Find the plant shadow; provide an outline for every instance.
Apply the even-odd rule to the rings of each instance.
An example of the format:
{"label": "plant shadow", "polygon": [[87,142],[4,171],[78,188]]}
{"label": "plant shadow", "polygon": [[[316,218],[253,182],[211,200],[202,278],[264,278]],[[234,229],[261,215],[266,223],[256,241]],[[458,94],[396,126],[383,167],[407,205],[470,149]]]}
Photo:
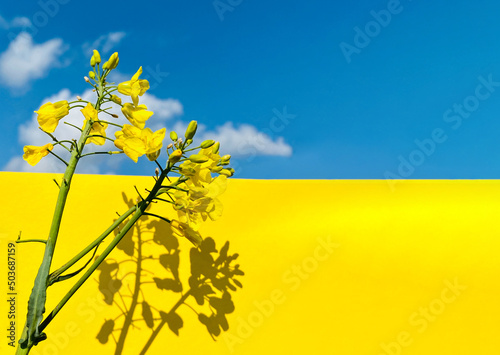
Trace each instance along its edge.
{"label": "plant shadow", "polygon": [[[114,354],[123,354],[126,341],[132,329],[140,329],[140,337],[134,336],[134,342],[143,342],[140,353],[145,355],[165,325],[178,337],[185,322],[176,310],[184,304],[197,314],[198,321],[204,325],[210,335],[214,339],[229,328],[226,316],[234,311],[235,307],[231,293],[242,287],[241,283],[236,277],[245,275],[236,262],[238,254],[229,254],[229,240],[218,250],[214,239],[206,237],[199,247],[192,247],[189,252],[189,275],[181,275],[181,248],[188,244],[187,238],[180,241],[173,234],[167,222],[143,216],[123,238],[117,246],[123,259],[106,259],[98,268],[98,288],[106,304],[116,309],[116,319],[105,319],[96,337],[103,346],[112,340],[116,344]],[[149,295],[158,292],[171,294],[172,303],[166,307],[164,300],[158,305],[157,297]],[[133,206],[133,201],[122,193],[125,202],[129,207]],[[152,285],[156,286],[156,290],[151,290]],[[142,330],[145,325],[150,330]],[[196,303],[194,308],[189,302]]]}

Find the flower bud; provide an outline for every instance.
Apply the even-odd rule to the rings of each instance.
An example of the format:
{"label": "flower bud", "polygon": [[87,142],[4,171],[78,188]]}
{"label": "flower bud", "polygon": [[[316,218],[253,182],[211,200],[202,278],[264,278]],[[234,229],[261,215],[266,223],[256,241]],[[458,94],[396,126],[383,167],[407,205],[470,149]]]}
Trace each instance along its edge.
{"label": "flower bud", "polygon": [[174,209],[179,210],[185,209],[187,206],[187,202],[183,199],[177,199],[174,204]]}
{"label": "flower bud", "polygon": [[91,79],[95,79],[95,73],[93,71],[89,71],[89,76]]}
{"label": "flower bud", "polygon": [[167,147],[167,149],[171,149],[173,146],[173,145],[171,142]]}
{"label": "flower bud", "polygon": [[180,168],[180,173],[186,176],[194,176],[196,174],[196,170],[193,168],[188,166],[184,166],[184,164],[181,164],[179,168]]}
{"label": "flower bud", "polygon": [[194,120],[190,122],[186,130],[186,131],[185,135],[186,139],[192,139],[194,136],[196,132],[197,128],[197,121],[194,121]]}
{"label": "flower bud", "polygon": [[103,68],[103,69],[107,69],[111,70],[116,68],[119,62],[119,59],[117,51],[110,56],[110,57],[108,61],[104,63]]}
{"label": "flower bud", "polygon": [[151,161],[155,161],[159,156],[161,152],[161,149],[158,149],[158,150],[152,153],[146,154],[147,158]]}
{"label": "flower bud", "polygon": [[83,99],[81,97],[77,95],[77,97],[76,95],[77,100],[81,101]]}
{"label": "flower bud", "polygon": [[[96,64],[100,64],[101,62],[101,58],[99,52],[97,50],[93,50],[93,55],[91,59],[91,66],[94,66]],[[92,64],[92,59],[94,62],[94,64]]]}
{"label": "flower bud", "polygon": [[110,100],[117,104],[121,105],[122,101],[121,98],[115,95],[111,95],[111,96]]}
{"label": "flower bud", "polygon": [[158,166],[155,170],[155,174],[157,178],[159,175],[159,169]]}
{"label": "flower bud", "polygon": [[84,80],[89,83],[90,83],[90,81],[88,77],[86,76],[84,76]]}
{"label": "flower bud", "polygon": [[215,173],[219,172],[224,168],[221,166],[216,166],[212,168],[211,167],[210,171]]}
{"label": "flower bud", "polygon": [[205,149],[210,147],[214,145],[215,143],[215,141],[213,140],[206,140],[201,143],[201,148]]}
{"label": "flower bud", "polygon": [[203,163],[208,161],[210,159],[206,156],[201,154],[193,154],[195,155],[191,155],[189,158],[190,161],[196,163]]}
{"label": "flower bud", "polygon": [[171,131],[170,134],[170,138],[172,141],[176,141],[178,138],[177,133],[175,131]]}
{"label": "flower bud", "polygon": [[220,146],[220,142],[216,142],[213,146],[212,148],[212,152],[213,154],[217,154],[219,151]]}
{"label": "flower bud", "polygon": [[194,141],[192,139],[186,139],[186,146],[188,146]]}
{"label": "flower bud", "polygon": [[90,60],[90,65],[93,67],[96,65],[94,56],[92,56]]}
{"label": "flower bud", "polygon": [[221,161],[229,161],[231,157],[231,155],[225,155],[221,157]]}
{"label": "flower bud", "polygon": [[110,115],[114,118],[118,118],[120,117],[116,114],[112,114]]}
{"label": "flower bud", "polygon": [[219,174],[224,175],[229,177],[233,175],[233,174],[230,170],[226,169],[222,169],[219,173]]}
{"label": "flower bud", "polygon": [[169,155],[169,162],[173,163],[174,164],[178,162],[181,158],[182,156],[182,152],[179,148]]}

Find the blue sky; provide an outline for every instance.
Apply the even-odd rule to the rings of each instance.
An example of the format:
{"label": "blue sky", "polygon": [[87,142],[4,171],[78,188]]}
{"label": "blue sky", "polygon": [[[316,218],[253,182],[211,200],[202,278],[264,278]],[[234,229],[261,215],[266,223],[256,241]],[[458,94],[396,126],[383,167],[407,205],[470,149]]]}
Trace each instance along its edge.
{"label": "blue sky", "polygon": [[[498,44],[500,3],[492,1],[425,2],[420,0],[336,2],[318,1],[249,1],[245,0],[136,2],[123,1],[110,7],[95,8],[95,16],[87,3],[68,0],[43,0],[39,2],[8,2],[0,5],[0,103],[2,110],[0,124],[0,169],[23,171],[61,171],[62,167],[48,156],[34,170],[20,159],[24,144],[43,144],[48,139],[35,128],[33,113],[43,102],[83,95],[88,88],[82,78],[89,71],[88,60],[95,46],[105,58],[115,51],[120,53],[120,62],[114,80],[126,80],[142,65],[152,87],[144,101],[156,114],[149,120],[153,126],[180,130],[192,119],[202,125],[200,136],[221,139],[223,153],[230,153],[239,178],[322,179],[413,179],[500,178],[500,48]],[[146,158],[136,164],[120,155],[83,163],[79,172],[150,175],[155,168]]]}

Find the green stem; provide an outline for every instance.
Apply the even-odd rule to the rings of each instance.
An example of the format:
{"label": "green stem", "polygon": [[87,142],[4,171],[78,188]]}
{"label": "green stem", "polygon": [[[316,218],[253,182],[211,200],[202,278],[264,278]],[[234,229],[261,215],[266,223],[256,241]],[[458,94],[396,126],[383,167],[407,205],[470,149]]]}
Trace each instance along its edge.
{"label": "green stem", "polygon": [[[102,262],[111,252],[126,234],[134,225],[144,213],[149,206],[153,201],[161,187],[164,179],[166,178],[171,168],[170,162],[168,166],[160,176],[146,199],[137,204],[137,207],[135,212],[126,224],[110,243],[103,252],[86,271],[81,277],[62,299],[46,318],[43,321],[40,325],[40,332],[47,327],[47,326],[54,318],[73,295],[93,273],[99,266]],[[178,182],[173,183],[177,184]]]}
{"label": "green stem", "polygon": [[62,162],[67,166],[69,165],[66,161],[53,152],[49,150],[49,153],[56,157],[56,158]]}
{"label": "green stem", "polygon": [[99,138],[103,138],[112,142],[116,141],[115,140],[105,136],[99,135],[89,135],[88,138],[96,137]]}
{"label": "green stem", "polygon": [[112,125],[123,129],[123,125],[121,125],[111,122],[103,120],[99,120],[99,122],[106,123],[110,125]]}
{"label": "green stem", "polygon": [[16,243],[23,243],[34,242],[38,242],[46,244],[47,241],[46,240],[38,239],[26,239],[22,240],[16,240]]}
{"label": "green stem", "polygon": [[[72,154],[62,180],[50,230],[45,249],[43,260],[37,274],[32,292],[29,299],[27,319],[16,354],[28,354],[31,348],[44,338],[39,327],[41,321],[45,310],[46,294],[49,273],[59,231],[63,213],[72,180],[79,158],[76,149]],[[82,151],[91,129],[91,125],[87,123],[77,144]]]}
{"label": "green stem", "polygon": [[95,240],[64,265],[52,273],[51,276],[53,275],[55,277],[62,274],[87,254],[91,251],[98,245],[115,229],[127,218],[134,212],[135,212],[138,206],[134,205],[128,211],[123,214]]}
{"label": "green stem", "polygon": [[[92,127],[93,122],[89,120],[83,129],[80,129],[82,133],[72,152],[59,188],[59,193],[48,238],[46,243],[44,255],[41,265],[36,276],[34,286],[30,295],[28,303],[28,313],[16,353],[16,355],[25,355],[29,353],[32,347],[36,345],[41,341],[46,339],[46,335],[42,333],[41,323],[45,312],[45,308],[50,269],[55,249],[63,213],[72,180],[76,167],[84,148]],[[97,88],[98,98],[95,109],[99,110],[101,101],[100,98],[104,89],[100,81]]]}
{"label": "green stem", "polygon": [[63,122],[63,123],[79,130],[82,131],[82,129],[78,127],[77,126],[67,122]]}
{"label": "green stem", "polygon": [[93,155],[105,154],[109,155],[118,154],[122,154],[125,152],[121,151],[111,151],[107,152],[93,152],[81,155],[81,157],[83,157]]}

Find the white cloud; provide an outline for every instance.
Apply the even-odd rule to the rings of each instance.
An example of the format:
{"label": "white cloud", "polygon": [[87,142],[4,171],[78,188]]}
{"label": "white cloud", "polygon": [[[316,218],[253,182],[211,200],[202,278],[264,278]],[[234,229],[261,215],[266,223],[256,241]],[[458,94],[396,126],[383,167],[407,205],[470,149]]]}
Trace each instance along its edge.
{"label": "white cloud", "polygon": [[287,157],[291,156],[293,150],[291,146],[285,142],[283,137],[277,137],[275,140],[267,134],[258,130],[256,127],[248,124],[242,124],[235,128],[232,122],[226,122],[224,125],[216,127],[214,131],[205,131],[205,126],[200,127],[202,133],[198,136],[200,140],[211,139],[221,142],[221,151],[227,152],[236,157],[243,157],[259,155],[276,156],[283,156]]}
{"label": "white cloud", "polygon": [[30,19],[26,17],[15,17],[10,23],[10,28],[18,28],[20,27],[25,28],[32,27],[32,23]]}
{"label": "white cloud", "polygon": [[154,112],[155,121],[159,120],[164,121],[170,119],[175,116],[182,115],[183,113],[183,106],[178,100],[169,98],[170,99],[160,99],[155,96],[145,93],[140,99],[140,104],[147,105],[148,109]]}
{"label": "white cloud", "polygon": [[[285,142],[284,138],[280,136],[275,138],[263,131],[259,131],[255,126],[248,124],[242,124],[235,127],[233,123],[229,121],[220,126],[215,127],[213,130],[208,130],[206,125],[199,123],[195,139],[199,143],[205,140],[210,139],[220,142],[222,154],[230,154],[234,157],[245,158],[257,156],[280,156],[287,157],[291,156],[293,152],[293,148]],[[167,131],[173,130],[177,133],[179,137],[183,137],[188,123],[181,121],[177,121],[167,125]],[[267,132],[274,134],[270,128]]]}
{"label": "white cloud", "polygon": [[[206,139],[213,139],[221,142],[221,152],[236,157],[245,157],[261,155],[290,157],[292,153],[292,147],[284,141],[284,137],[275,137],[271,134],[260,131],[253,125],[241,124],[236,127],[231,121],[226,123],[211,130],[201,123],[198,128],[197,141],[201,142]],[[140,104],[146,104],[148,108],[155,113],[148,122],[148,126],[155,130],[168,126],[167,131],[174,130],[182,137],[188,123],[171,119],[183,113],[183,106],[179,101],[171,98],[162,99],[147,93],[140,98]],[[95,155],[82,159],[79,163],[77,173],[95,174],[102,173],[109,174],[116,173],[122,163],[129,158],[123,155]],[[14,157],[7,163],[3,170],[9,171],[62,173],[65,169],[65,165],[49,155],[33,168],[27,164],[20,156]],[[41,146],[51,141],[50,137],[40,130],[35,113],[31,119],[20,126],[18,132],[18,140],[21,145],[30,145]],[[79,109],[73,109],[59,124],[53,135],[61,139],[70,140],[79,138],[80,131],[63,123],[67,122],[78,127],[82,127],[83,117]],[[77,95],[73,93],[68,89],[64,89],[43,100],[40,105],[49,102],[55,102],[63,100],[74,101]],[[121,124],[129,123],[122,115],[119,108],[114,106],[109,112],[119,115],[118,119],[100,113],[100,119]],[[92,144],[86,145],[86,152],[107,151],[117,151],[112,142],[107,141],[103,147]],[[88,89],[80,95],[83,100],[94,101],[95,93]],[[61,146],[53,151],[67,160],[70,155]],[[110,125],[107,129],[107,136],[113,137],[118,128]],[[130,98],[121,97],[124,102],[129,102]],[[165,143],[167,145],[168,139],[167,133]]]}
{"label": "white cloud", "polygon": [[66,50],[66,47],[61,39],[56,38],[40,44],[35,44],[30,34],[22,31],[9,45],[6,51],[0,55],[0,79],[2,84],[11,88],[18,89],[26,89],[26,86],[32,81],[46,76],[51,68],[60,65],[59,60],[60,55]]}
{"label": "white cloud", "polygon": [[[83,49],[86,55],[90,55],[93,49],[96,49],[103,53],[107,53],[114,47],[120,43],[122,39],[126,36],[126,33],[121,31],[117,32],[111,32],[105,35],[101,35],[98,39],[91,43],[88,42],[83,45]],[[102,60],[106,60],[104,57]]]}
{"label": "white cloud", "polygon": [[9,21],[5,19],[0,15],[0,28],[7,30],[13,28],[17,28],[21,27],[24,28],[31,27],[32,25],[31,21],[26,17],[16,17]]}
{"label": "white cloud", "polygon": [[56,173],[62,173],[65,171],[59,166],[58,162],[53,159],[43,159],[34,167],[30,165],[20,157],[12,157],[9,161],[3,170],[5,171],[28,172],[33,172]]}

